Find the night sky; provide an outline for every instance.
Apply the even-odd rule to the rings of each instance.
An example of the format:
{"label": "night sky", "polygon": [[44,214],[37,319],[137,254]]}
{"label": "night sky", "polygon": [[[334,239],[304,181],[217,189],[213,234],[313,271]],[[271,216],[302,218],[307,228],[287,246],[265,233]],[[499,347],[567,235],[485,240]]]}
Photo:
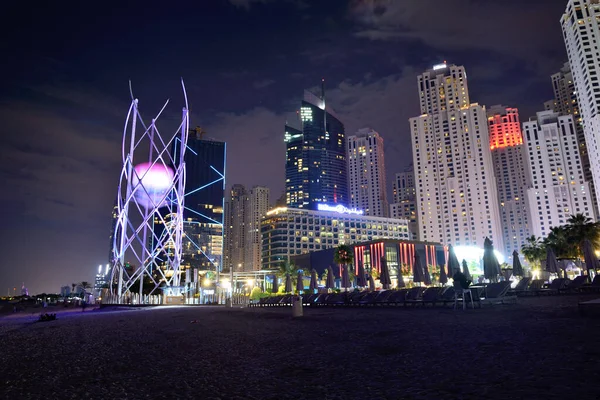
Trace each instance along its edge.
{"label": "night sky", "polygon": [[419,114],[415,75],[442,61],[462,65],[467,69],[471,101],[489,106],[499,103],[519,108],[522,122],[543,107],[542,102],[552,97],[550,77],[567,60],[559,22],[567,0],[490,1],[448,0],[360,1],[322,0],[201,0],[182,5],[166,1],[107,5],[103,2],[15,2],[3,6],[1,52],[0,117],[1,125],[0,164],[3,186],[0,196],[3,226],[1,231],[0,294],[24,281],[32,293],[59,291],[61,285],[92,279],[98,264],[108,262],[110,217],[118,180],[122,129],[130,100],[128,82],[130,78],[143,115],[149,120],[168,97],[172,101],[161,121],[166,130],[180,117],[183,101],[179,80],[185,79],[192,114],[190,126],[201,125],[211,137],[228,143],[227,183],[270,186],[273,202],[283,192],[285,151],[282,127],[299,106],[304,88],[316,88],[324,76],[328,101],[344,122],[347,134],[369,125],[384,137],[389,188],[394,174],[411,161],[408,118]]}

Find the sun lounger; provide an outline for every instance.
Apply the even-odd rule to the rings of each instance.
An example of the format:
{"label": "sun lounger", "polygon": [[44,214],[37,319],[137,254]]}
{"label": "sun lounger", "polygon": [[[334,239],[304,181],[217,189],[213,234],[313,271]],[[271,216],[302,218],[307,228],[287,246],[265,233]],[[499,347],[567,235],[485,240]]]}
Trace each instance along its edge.
{"label": "sun lounger", "polygon": [[347,304],[345,297],[346,293],[333,293],[329,295],[328,295],[326,299],[325,300],[325,304],[328,306],[342,306],[346,304]]}
{"label": "sun lounger", "polygon": [[390,294],[386,300],[386,305],[393,305],[404,304],[408,290],[409,289],[399,289],[401,290],[393,291],[394,292]]}
{"label": "sun lounger", "polygon": [[559,294],[561,290],[565,288],[571,280],[564,278],[555,278],[550,284],[547,288],[538,289],[536,292],[537,294],[548,295]]}
{"label": "sun lounger", "polygon": [[424,305],[428,303],[436,304],[434,303],[439,301],[440,287],[429,287],[423,291],[420,297],[416,299],[407,299],[405,304],[414,304],[412,305],[420,304]]}
{"label": "sun lounger", "polygon": [[446,287],[441,293],[441,301],[444,305],[448,304],[452,304],[453,305],[455,301],[455,295],[456,291],[454,287],[450,286],[451,287]]}
{"label": "sun lounger", "polygon": [[518,295],[523,296],[528,296],[539,295],[538,291],[542,289],[544,284],[544,280],[542,279],[535,279],[537,280],[532,280],[528,287],[523,291],[518,293]]}
{"label": "sun lounger", "polygon": [[379,296],[381,292],[377,291],[373,291],[375,292],[369,292],[357,301],[357,304],[361,306],[368,305],[373,305],[377,296]]}
{"label": "sun lounger", "polygon": [[517,295],[526,291],[528,288],[532,280],[531,277],[524,277],[520,279],[520,280],[517,284],[514,289],[509,289],[509,294],[513,294]]}
{"label": "sun lounger", "polygon": [[591,284],[586,284],[581,287],[581,291],[589,293],[590,292],[600,292],[600,275],[596,275],[592,281]]}
{"label": "sun lounger", "polygon": [[516,295],[508,295],[508,291],[510,287],[510,282],[506,281],[494,283],[487,285],[484,292],[483,297],[476,299],[474,298],[475,301],[479,302],[480,306],[483,304],[503,304],[511,302],[516,302],[517,299]]}
{"label": "sun lounger", "polygon": [[396,293],[396,291],[394,290],[383,290],[385,291],[381,291],[379,295],[375,298],[374,303],[376,305],[383,305],[387,304],[387,301],[390,296]]}
{"label": "sun lounger", "polygon": [[583,286],[588,280],[588,276],[585,276],[582,275],[575,277],[573,281],[568,282],[568,284],[564,287],[558,290],[565,293],[575,293],[580,292]]}

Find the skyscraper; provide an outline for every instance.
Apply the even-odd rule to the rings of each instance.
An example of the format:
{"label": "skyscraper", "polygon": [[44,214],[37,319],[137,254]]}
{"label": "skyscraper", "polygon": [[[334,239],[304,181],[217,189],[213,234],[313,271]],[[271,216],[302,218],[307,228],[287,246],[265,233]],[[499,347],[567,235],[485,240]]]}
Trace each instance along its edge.
{"label": "skyscraper", "polygon": [[588,156],[583,125],[583,120],[580,113],[574,81],[569,63],[567,61],[560,71],[551,76],[554,95],[554,107],[550,109],[562,115],[573,115],[576,128],[579,151],[585,179],[590,185],[592,192],[593,206],[597,217],[598,213],[593,183],[592,171],[590,167],[590,161]]}
{"label": "skyscraper", "polygon": [[389,206],[387,200],[383,140],[379,133],[370,128],[358,129],[356,134],[348,137],[347,145],[348,153],[348,170],[350,194],[350,207],[365,211],[365,215],[385,217],[389,216]]}
{"label": "skyscraper", "polygon": [[183,264],[192,268],[198,268],[199,270],[220,271],[222,267],[223,245],[225,162],[226,144],[218,141],[203,139],[203,132],[198,128],[194,133],[190,133],[185,154],[186,169],[184,226],[183,255]]}
{"label": "skyscraper", "polygon": [[348,205],[348,187],[344,127],[330,107],[325,105],[324,91],[320,97],[309,92],[305,92],[299,115],[298,127],[294,127],[287,123],[285,127],[286,157],[286,199],[288,207],[317,209],[318,204],[335,204]]}
{"label": "skyscraper", "polygon": [[261,268],[261,243],[262,239],[261,232],[261,221],[269,209],[269,196],[270,192],[269,188],[260,186],[254,186],[248,193],[244,208],[244,216],[245,238],[243,270],[247,271],[258,270]]}
{"label": "skyscraper", "polygon": [[537,118],[523,123],[524,139],[527,150],[527,154],[529,179],[532,185],[527,191],[527,195],[531,216],[531,230],[534,235],[544,237],[550,232],[550,228],[566,224],[569,215],[581,213],[594,218],[591,200],[589,184],[585,181],[578,146],[575,123],[572,115],[561,116],[557,113],[550,111],[537,112]]}
{"label": "skyscraper", "polygon": [[244,225],[245,221],[244,218],[245,214],[246,190],[244,186],[240,184],[233,184],[226,205],[227,214],[226,215],[226,228],[225,235],[226,239],[225,258],[227,261],[226,267],[229,271],[231,267],[235,271],[239,271],[243,270],[244,260],[244,254],[245,236],[246,230]]}
{"label": "skyscraper", "polygon": [[[600,70],[600,53],[597,47],[600,39],[600,3],[596,0],[569,0],[561,20],[561,24],[580,113],[582,118],[586,147],[586,151],[590,154],[596,155],[600,154],[600,85],[598,74]],[[600,157],[589,157],[591,172],[596,195],[596,199],[600,199]],[[599,207],[596,203],[595,208]]]}
{"label": "skyscraper", "polygon": [[503,248],[495,180],[489,142],[485,107],[470,103],[465,67],[445,64],[435,66],[417,77],[422,115],[409,120],[410,124],[415,174],[417,210],[419,222],[419,240],[458,245],[482,245],[485,238],[489,237],[497,248]]}
{"label": "skyscraper", "polygon": [[410,240],[418,240],[418,223],[416,207],[416,189],[415,185],[413,164],[412,163],[402,171],[404,172],[396,173],[393,183],[393,201],[390,205],[390,218],[407,219],[409,222]]}
{"label": "skyscraper", "polygon": [[518,109],[497,105],[491,107],[488,111],[488,122],[490,145],[495,175],[497,182],[497,189],[500,213],[500,217],[504,247],[503,252],[507,257],[515,250],[519,251],[525,243],[526,238],[531,235],[530,224],[529,205],[526,198],[527,189],[530,185],[527,169],[526,152],[524,148]]}
{"label": "skyscraper", "polygon": [[269,189],[261,186],[256,186],[247,191],[243,185],[236,184],[232,186],[230,197],[227,202],[226,229],[226,248],[225,255],[227,262],[227,269],[232,268],[236,271],[250,271],[260,269],[261,261],[261,237],[260,226],[261,220],[266,214],[269,208]]}

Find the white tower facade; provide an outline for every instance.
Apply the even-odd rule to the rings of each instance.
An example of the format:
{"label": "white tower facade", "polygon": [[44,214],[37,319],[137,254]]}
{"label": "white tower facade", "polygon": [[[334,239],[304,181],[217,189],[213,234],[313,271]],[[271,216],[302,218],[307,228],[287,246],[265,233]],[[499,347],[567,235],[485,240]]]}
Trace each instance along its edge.
{"label": "white tower facade", "polygon": [[519,251],[526,242],[526,238],[530,236],[530,224],[529,205],[526,198],[527,189],[530,187],[529,176],[527,169],[528,166],[519,117],[518,109],[498,105],[491,107],[488,111],[488,127],[490,139],[490,146],[496,179],[502,232],[504,248],[503,252],[508,259],[515,249]]}
{"label": "white tower facade", "polygon": [[476,103],[470,104],[465,69],[461,66],[440,64],[420,75],[418,79],[422,115],[409,120],[411,131],[415,176],[417,211],[419,223],[419,240],[456,245],[481,245],[488,236],[498,249],[503,249],[495,178],[489,143],[486,109]]}
{"label": "white tower facade", "polygon": [[600,52],[597,45],[600,40],[600,3],[596,0],[569,0],[561,20],[561,24],[578,103],[581,116],[583,120],[583,128],[587,151],[590,155],[589,160],[597,199],[600,199],[600,157],[596,157],[600,150],[600,83],[598,74],[600,73]]}
{"label": "white tower facade", "polygon": [[527,149],[527,153],[529,179],[532,185],[527,194],[531,216],[531,230],[534,235],[544,237],[550,232],[550,228],[566,224],[570,215],[581,213],[593,219],[594,215],[589,184],[585,180],[578,146],[576,129],[574,120],[572,115],[561,116],[551,111],[537,112],[537,119],[523,123],[524,141]]}
{"label": "white tower facade", "polygon": [[362,128],[354,135],[348,137],[347,141],[348,157],[348,170],[350,194],[350,207],[363,210],[366,215],[384,217],[389,216],[389,204],[387,199],[383,139],[377,132],[370,128]]}
{"label": "white tower facade", "polygon": [[262,239],[261,232],[261,221],[269,209],[269,197],[270,191],[268,187],[256,186],[249,191],[245,200],[244,213],[244,225],[245,231],[244,240],[245,238],[243,269],[246,271],[259,270],[261,266],[261,243]]}

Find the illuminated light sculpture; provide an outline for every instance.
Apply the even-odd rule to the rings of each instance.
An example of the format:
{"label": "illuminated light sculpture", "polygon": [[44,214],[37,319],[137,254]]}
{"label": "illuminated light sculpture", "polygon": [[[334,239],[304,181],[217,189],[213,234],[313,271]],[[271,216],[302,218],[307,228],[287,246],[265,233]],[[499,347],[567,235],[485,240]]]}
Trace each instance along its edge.
{"label": "illuminated light sculpture", "polygon": [[319,203],[317,207],[319,211],[330,211],[340,213],[348,214],[363,215],[364,211],[353,208],[351,209],[339,204],[334,206],[322,203]]}
{"label": "illuminated light sculpture", "polygon": [[[144,122],[138,109],[138,100],[131,95],[132,101],[124,126],[122,146],[122,166],[117,194],[117,219],[112,248],[113,265],[110,282],[111,302],[116,303],[132,302],[147,303],[151,297],[143,294],[143,280],[151,281],[153,286],[150,295],[157,294],[157,289],[163,285],[173,293],[178,293],[180,286],[180,269],[182,250],[185,173],[185,164],[184,160],[189,128],[189,117],[186,91],[182,80],[182,86],[185,103],[181,123],[173,134],[162,134],[155,123],[169,102],[168,100],[148,126]],[[162,224],[163,228],[160,232],[154,228],[156,223]],[[174,156],[176,146],[178,155]]]}

